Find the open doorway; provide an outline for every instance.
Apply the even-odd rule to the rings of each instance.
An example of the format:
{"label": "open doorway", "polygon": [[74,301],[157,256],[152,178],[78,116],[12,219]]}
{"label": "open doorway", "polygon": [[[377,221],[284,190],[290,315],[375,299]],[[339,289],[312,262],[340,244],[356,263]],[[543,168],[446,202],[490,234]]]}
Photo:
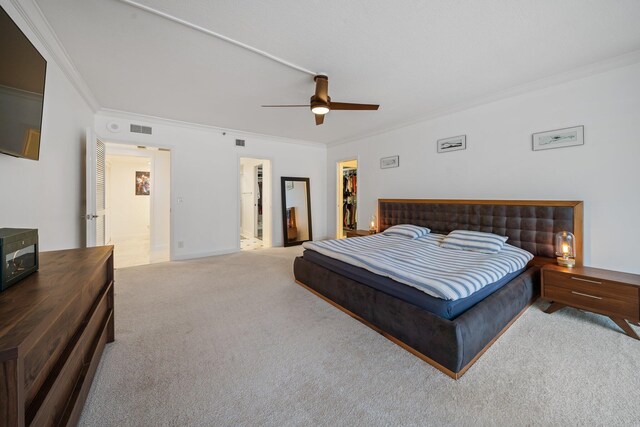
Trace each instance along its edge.
{"label": "open doorway", "polygon": [[357,230],[357,190],[358,184],[357,180],[358,168],[358,163],[356,159],[337,162],[337,214],[336,235],[337,239],[346,238],[347,231]]}
{"label": "open doorway", "polygon": [[168,150],[111,143],[106,143],[105,180],[105,243],[114,245],[114,267],[119,268],[168,261],[170,260],[170,154]]}
{"label": "open doorway", "polygon": [[240,210],[240,232],[240,250],[254,250],[272,246],[271,235],[272,213],[271,204],[271,161],[267,159],[241,157],[239,166]]}

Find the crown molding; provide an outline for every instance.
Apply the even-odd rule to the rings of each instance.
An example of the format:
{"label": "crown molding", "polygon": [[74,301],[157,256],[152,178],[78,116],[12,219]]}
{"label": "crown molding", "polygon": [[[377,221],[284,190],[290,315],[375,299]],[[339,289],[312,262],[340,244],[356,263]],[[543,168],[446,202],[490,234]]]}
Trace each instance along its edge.
{"label": "crown molding", "polygon": [[128,121],[138,121],[144,124],[152,124],[184,128],[188,129],[212,132],[226,133],[231,136],[235,136],[245,138],[257,138],[270,141],[326,149],[327,145],[324,143],[306,140],[289,138],[273,135],[250,132],[229,128],[224,128],[215,126],[153,116],[137,113],[105,108],[100,108],[96,113],[96,115]]}
{"label": "crown molding", "polygon": [[434,119],[513,97],[567,83],[607,72],[616,69],[640,63],[640,49],[632,52],[568,71],[556,74],[540,79],[510,88],[437,110],[424,116],[372,132],[329,142],[326,146],[337,146],[388,133],[399,129],[430,121]]}
{"label": "crown molding", "polygon": [[35,34],[38,40],[44,47],[49,55],[60,68],[91,110],[95,113],[100,107],[99,103],[78,71],[40,8],[34,0],[10,0],[10,2],[26,23],[31,31]]}

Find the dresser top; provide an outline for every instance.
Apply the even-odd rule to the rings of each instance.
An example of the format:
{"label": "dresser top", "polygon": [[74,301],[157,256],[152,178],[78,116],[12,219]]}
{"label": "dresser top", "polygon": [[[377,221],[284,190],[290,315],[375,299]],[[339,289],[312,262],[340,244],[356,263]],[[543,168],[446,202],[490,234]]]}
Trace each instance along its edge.
{"label": "dresser top", "polygon": [[571,268],[564,267],[554,264],[547,264],[543,267],[543,271],[555,271],[570,275],[582,276],[590,278],[622,283],[640,287],[640,275],[638,274],[626,273],[592,267],[578,266]]}
{"label": "dresser top", "polygon": [[64,250],[40,253],[40,262],[39,271],[30,275],[6,290],[0,293],[0,360],[9,353],[15,352],[30,336],[37,334],[41,325],[54,321],[64,309],[81,291],[79,283],[91,281],[95,277],[97,269],[106,262],[107,258],[112,254],[113,246],[102,246],[100,247]]}

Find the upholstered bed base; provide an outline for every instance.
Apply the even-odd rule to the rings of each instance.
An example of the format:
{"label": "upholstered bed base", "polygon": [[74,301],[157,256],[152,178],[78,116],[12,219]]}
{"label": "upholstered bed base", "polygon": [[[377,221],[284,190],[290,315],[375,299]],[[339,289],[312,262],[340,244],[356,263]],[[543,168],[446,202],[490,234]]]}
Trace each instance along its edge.
{"label": "upholstered bed base", "polygon": [[294,263],[294,273],[296,281],[347,313],[366,324],[453,378],[458,379],[477,359],[526,309],[539,294],[539,267],[533,266],[494,293],[453,320],[444,319],[420,308],[338,274],[306,260],[299,256]]}

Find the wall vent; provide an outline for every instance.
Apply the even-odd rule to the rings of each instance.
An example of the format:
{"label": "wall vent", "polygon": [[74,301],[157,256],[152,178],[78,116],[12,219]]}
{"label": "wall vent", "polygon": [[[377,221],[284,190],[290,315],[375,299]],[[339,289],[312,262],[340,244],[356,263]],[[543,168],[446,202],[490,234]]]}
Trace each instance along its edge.
{"label": "wall vent", "polygon": [[237,146],[244,147],[245,145],[245,140],[241,139],[236,139],[235,141],[235,145]]}
{"label": "wall vent", "polygon": [[148,126],[144,126],[135,124],[131,124],[130,127],[130,132],[134,133],[138,133],[151,135],[152,133],[152,128]]}

